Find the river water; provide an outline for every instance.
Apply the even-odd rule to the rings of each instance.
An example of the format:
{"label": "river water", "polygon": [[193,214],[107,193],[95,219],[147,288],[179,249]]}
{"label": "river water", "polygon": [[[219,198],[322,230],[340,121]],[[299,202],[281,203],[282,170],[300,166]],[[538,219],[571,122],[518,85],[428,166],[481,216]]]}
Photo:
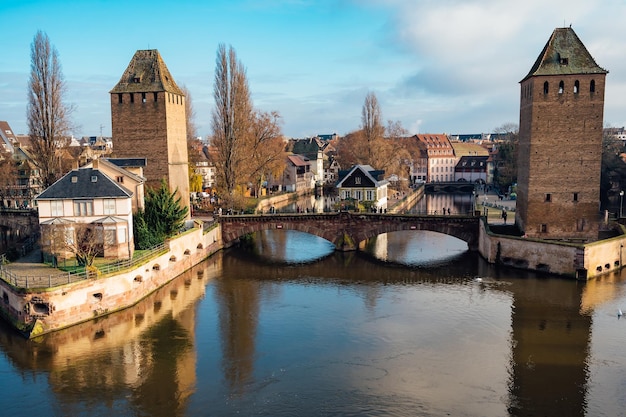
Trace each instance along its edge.
{"label": "river water", "polygon": [[617,310],[626,308],[626,277],[615,275],[584,283],[489,266],[477,254],[466,252],[466,244],[451,237],[427,232],[397,232],[384,235],[370,245],[371,252],[335,253],[328,242],[299,232],[277,231],[258,234],[254,250],[235,248],[220,252],[130,309],[27,342],[2,324],[0,331],[0,406],[6,416],[478,416],[619,416],[626,410],[626,319],[618,319]]}

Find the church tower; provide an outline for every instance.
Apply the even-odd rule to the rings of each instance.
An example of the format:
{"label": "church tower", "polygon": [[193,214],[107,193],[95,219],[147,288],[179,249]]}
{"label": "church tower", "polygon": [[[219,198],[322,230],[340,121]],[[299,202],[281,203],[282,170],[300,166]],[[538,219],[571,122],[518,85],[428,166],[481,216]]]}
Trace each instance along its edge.
{"label": "church tower", "polygon": [[555,29],[530,71],[521,82],[518,164],[518,190],[516,222],[520,229],[529,237],[560,240],[593,241],[598,239],[598,228],[600,217],[600,183],[602,148],[605,78],[608,71],[599,67],[571,27]]}
{"label": "church tower", "polygon": [[117,158],[146,158],[146,165],[144,171],[147,186],[154,188],[160,187],[161,180],[165,179],[172,192],[176,190],[181,199],[181,205],[189,207],[189,188],[185,96],[174,80],[157,50],[137,50],[117,85],[110,91],[111,103],[113,154]]}

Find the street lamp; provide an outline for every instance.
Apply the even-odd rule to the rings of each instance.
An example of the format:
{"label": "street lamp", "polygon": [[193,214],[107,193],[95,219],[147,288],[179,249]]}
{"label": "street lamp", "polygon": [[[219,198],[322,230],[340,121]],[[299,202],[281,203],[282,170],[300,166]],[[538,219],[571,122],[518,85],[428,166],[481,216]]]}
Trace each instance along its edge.
{"label": "street lamp", "polygon": [[473,215],[476,208],[476,190],[472,191],[472,215]]}
{"label": "street lamp", "polygon": [[620,196],[620,220],[622,216],[622,208],[624,192],[622,189],[622,192],[621,190],[619,194]]}

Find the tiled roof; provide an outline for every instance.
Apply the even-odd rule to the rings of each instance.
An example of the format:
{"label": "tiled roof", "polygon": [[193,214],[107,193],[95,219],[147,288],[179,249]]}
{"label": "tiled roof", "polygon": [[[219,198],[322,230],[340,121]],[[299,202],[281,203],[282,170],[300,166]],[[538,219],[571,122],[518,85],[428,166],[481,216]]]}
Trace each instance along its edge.
{"label": "tiled roof", "polygon": [[310,165],[310,162],[308,158],[304,157],[301,155],[288,155],[288,158],[294,166],[305,166]]}
{"label": "tiled roof", "polygon": [[180,95],[184,95],[177,85],[160,55],[157,49],[151,50],[137,50],[117,85],[109,93],[159,92],[165,91]]}
{"label": "tiled roof", "polygon": [[107,161],[119,167],[145,167],[147,163],[145,158],[106,158]]}
{"label": "tiled roof", "polygon": [[91,168],[82,168],[80,169],[71,171],[49,187],[35,199],[40,200],[69,199],[92,198],[120,198],[131,197],[131,194],[116,183],[99,170]]}
{"label": "tiled roof", "polygon": [[605,74],[609,72],[598,66],[593,58],[571,27],[555,29],[536,61],[524,80],[532,76],[551,75],[588,74]]}

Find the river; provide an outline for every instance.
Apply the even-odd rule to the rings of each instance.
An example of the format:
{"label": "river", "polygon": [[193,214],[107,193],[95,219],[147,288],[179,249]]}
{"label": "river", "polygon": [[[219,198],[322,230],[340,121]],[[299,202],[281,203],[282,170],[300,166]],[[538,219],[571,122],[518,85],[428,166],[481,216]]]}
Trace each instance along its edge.
{"label": "river", "polygon": [[335,253],[325,240],[299,232],[277,231],[258,234],[253,250],[234,248],[220,252],[130,309],[31,340],[24,340],[5,325],[0,327],[0,406],[6,416],[20,416],[418,416],[618,416],[626,407],[626,319],[617,318],[617,310],[626,308],[626,275],[614,275],[585,283],[494,267],[467,250],[464,243],[448,236],[426,232],[397,232],[384,235],[369,245],[370,252]]}

